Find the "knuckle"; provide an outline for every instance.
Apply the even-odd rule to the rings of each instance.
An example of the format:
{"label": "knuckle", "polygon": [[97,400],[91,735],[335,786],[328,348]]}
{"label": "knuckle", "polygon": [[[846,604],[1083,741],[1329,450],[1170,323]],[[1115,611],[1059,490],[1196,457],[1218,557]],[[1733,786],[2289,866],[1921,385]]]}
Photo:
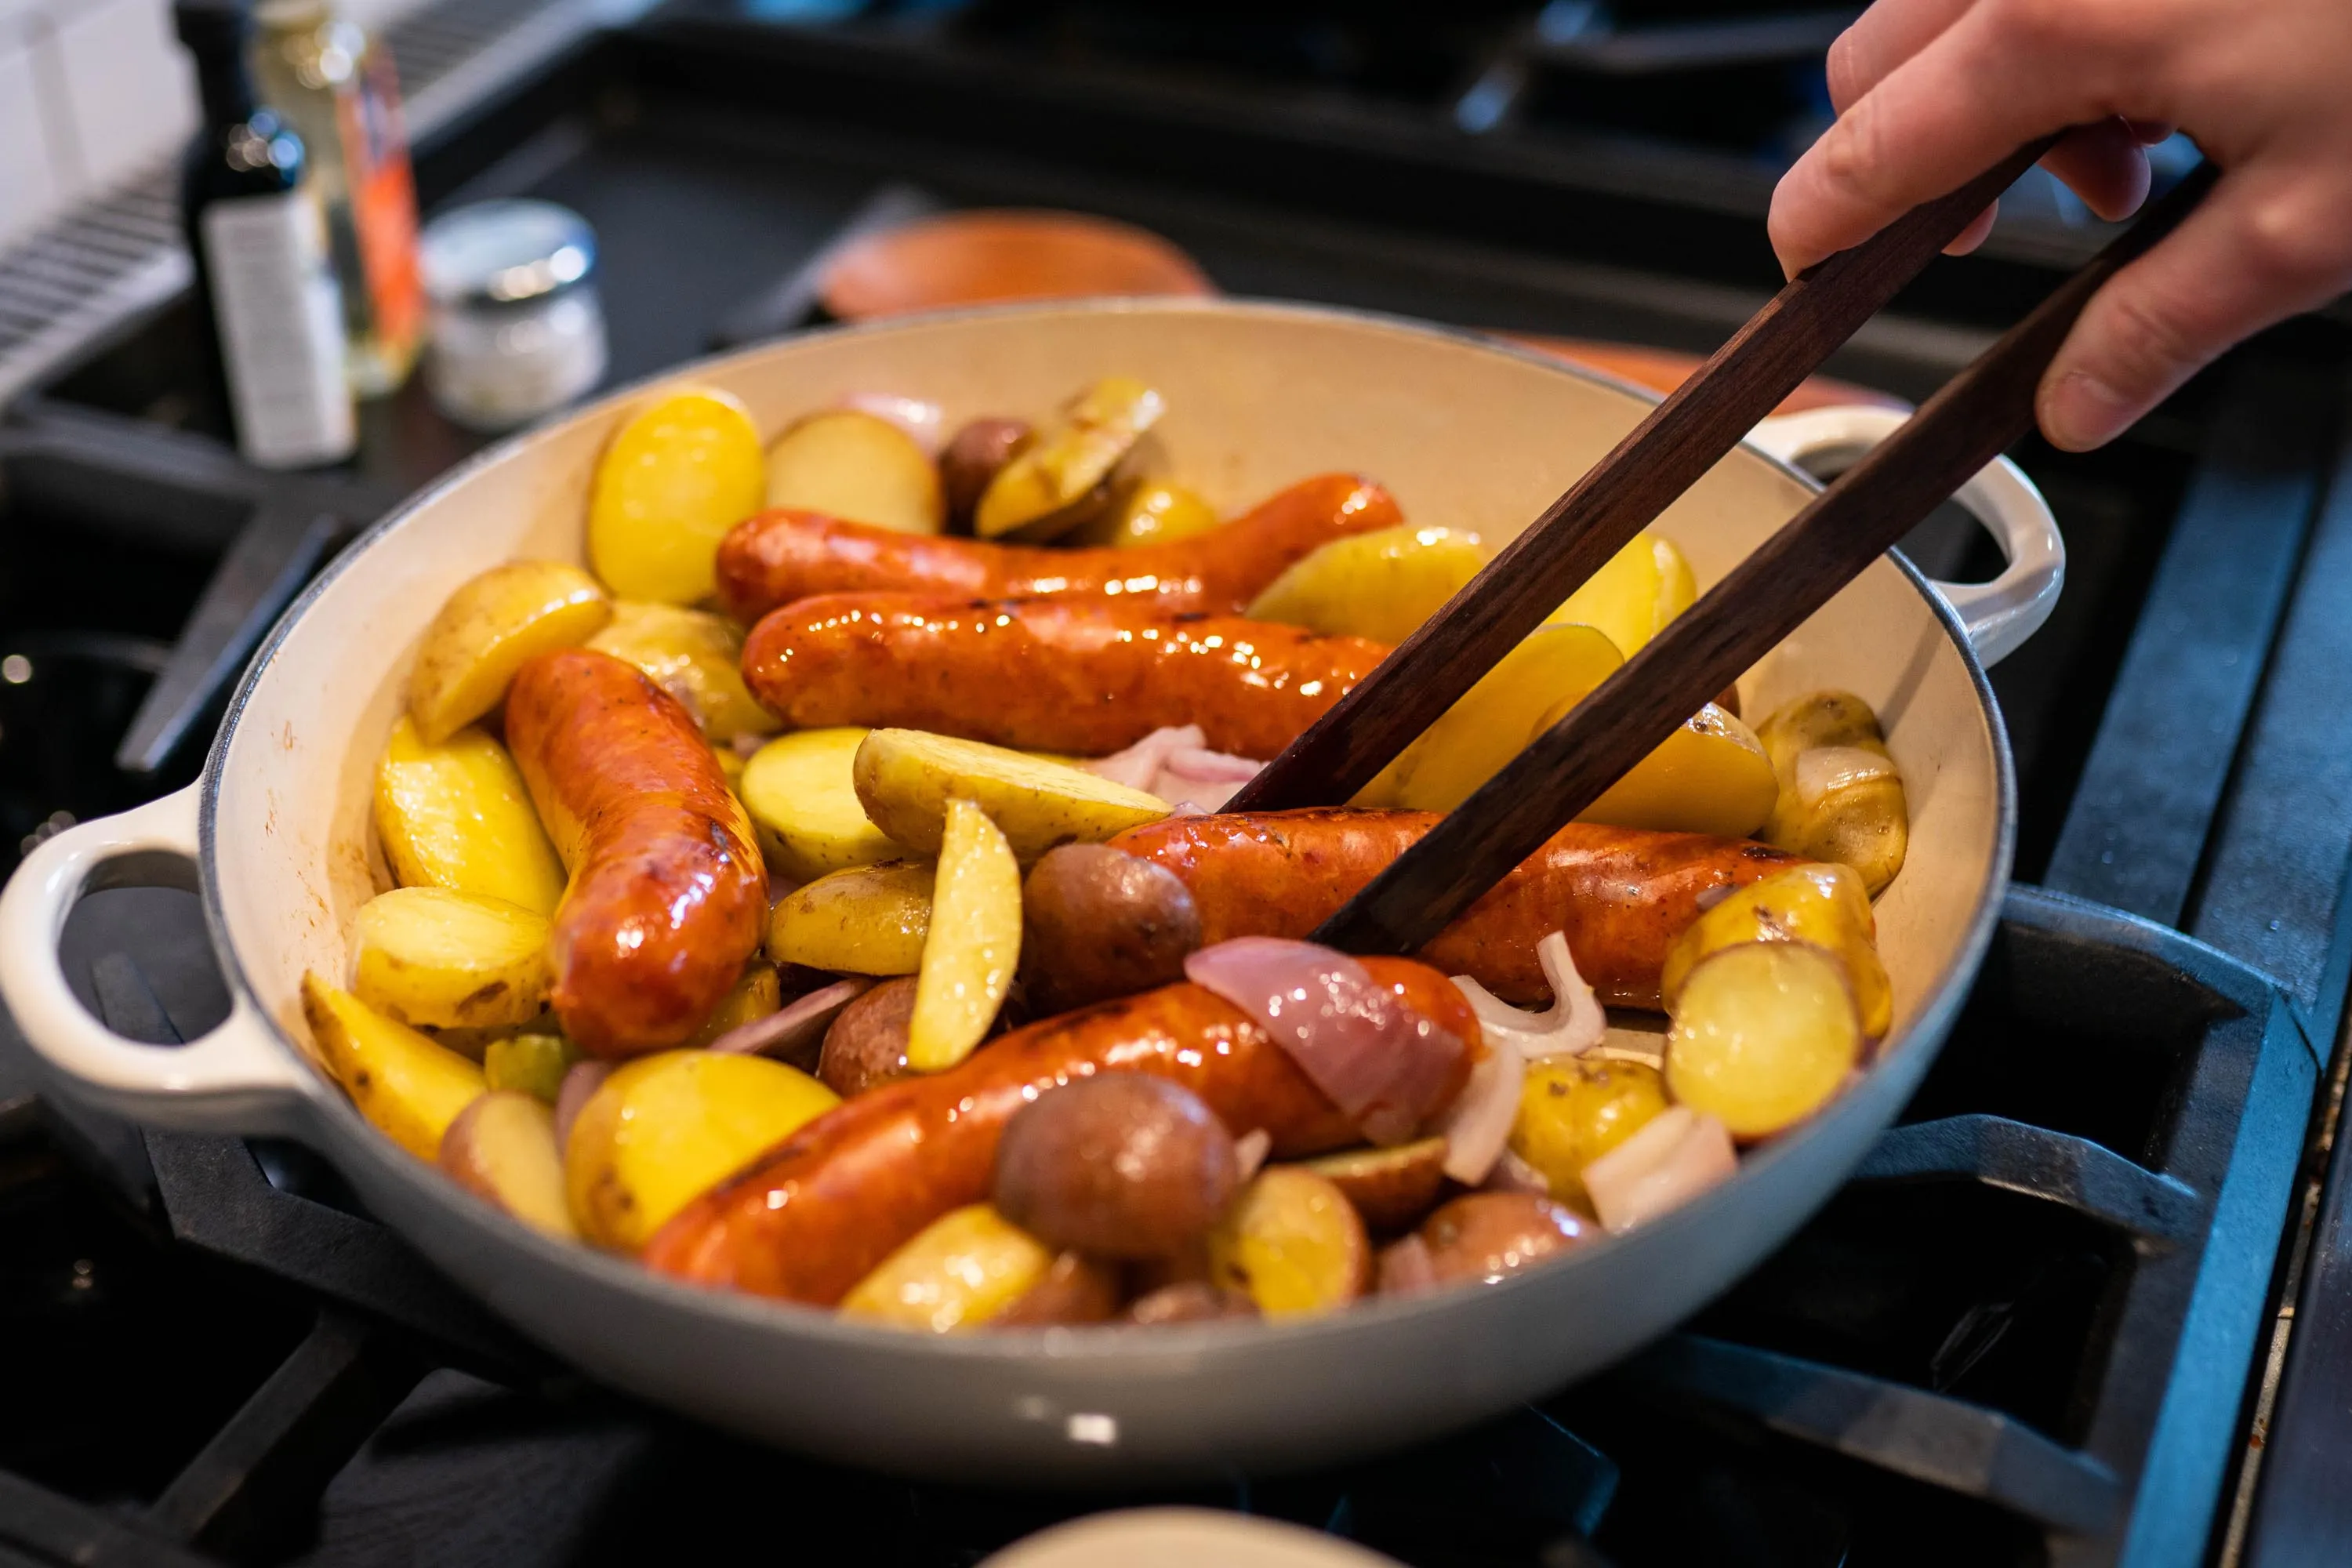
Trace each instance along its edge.
{"label": "knuckle", "polygon": [[1839,112],[1845,112],[1861,98],[1866,88],[1865,72],[1853,28],[1850,28],[1839,35],[1828,50],[1825,61],[1826,84],[1832,108]]}
{"label": "knuckle", "polygon": [[1836,190],[1866,199],[1873,197],[1885,180],[1885,119],[1874,99],[1866,96],[1842,115],[1820,143],[1821,171],[1825,182]]}
{"label": "knuckle", "polygon": [[2352,270],[2352,245],[2346,237],[2352,232],[2342,221],[2329,221],[2308,209],[2309,204],[2298,200],[2276,199],[2251,205],[2237,238],[2242,262],[2254,275],[2287,290],[2342,282]]}
{"label": "knuckle", "polygon": [[2110,377],[2118,384],[2149,385],[2164,384],[2177,371],[2201,363],[2209,356],[2188,324],[2189,313],[2163,293],[2144,288],[2110,289],[2105,319],[2097,322],[2097,342],[2105,351],[2098,355],[2121,374]]}

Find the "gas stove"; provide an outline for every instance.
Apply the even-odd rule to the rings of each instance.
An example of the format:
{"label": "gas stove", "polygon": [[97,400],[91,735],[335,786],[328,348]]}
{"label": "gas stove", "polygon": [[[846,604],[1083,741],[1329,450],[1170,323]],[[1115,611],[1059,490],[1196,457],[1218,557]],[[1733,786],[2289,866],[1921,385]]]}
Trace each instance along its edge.
{"label": "gas stove", "polygon": [[[2067,531],[2072,581],[2050,626],[1994,673],[2021,783],[2019,886],[1964,1016],[1922,1091],[1844,1191],[1786,1247],[1682,1330],[1609,1373],[1462,1435],[1346,1468],[1119,1498],[925,1486],[748,1446],[595,1387],[511,1334],[371,1220],[328,1166],[288,1143],[139,1131],[47,1093],[20,1042],[0,1036],[0,1305],[18,1358],[0,1418],[0,1563],[580,1563],[719,1552],[752,1538],[811,1562],[965,1566],[1055,1521],[1123,1506],[1181,1502],[1303,1524],[1414,1564],[2290,1563],[2352,1558],[2339,1457],[2352,1452],[2352,1215],[2333,1147],[2352,934],[2352,742],[2326,721],[2352,678],[2352,341],[2321,320],[2252,343],[2107,452],[2017,451]],[[1774,285],[1758,220],[1774,167],[1818,121],[1818,52],[1838,17],[1699,5],[1465,5],[1433,28],[1408,8],[1013,3],[866,5],[687,0],[661,8],[502,0],[429,9],[391,32],[419,110],[418,178],[428,205],[526,193],[565,202],[597,226],[616,382],[812,320],[813,267],[845,236],[933,207],[1051,205],[1139,222],[1176,241],[1226,290],[1394,310],[1477,328],[1709,349]],[[0,455],[0,860],[63,822],[123,807],[193,778],[226,685],[280,607],[358,529],[479,445],[410,389],[367,411],[361,457],[342,469],[289,478],[245,469],[225,445],[164,235],[137,229],[120,208],[78,219],[113,237],[85,299],[43,308],[89,331],[21,336]],[[1939,263],[1828,368],[1905,397],[1931,391],[2099,237],[2030,189],[1985,256]],[[190,893],[125,887],[87,897],[64,934],[66,968],[94,1013],[137,1039],[194,1038],[227,1007]],[[1968,579],[1999,564],[1970,530],[1934,520],[1906,546],[1934,574]],[[37,247],[97,244],[72,223],[0,259],[0,304]]]}

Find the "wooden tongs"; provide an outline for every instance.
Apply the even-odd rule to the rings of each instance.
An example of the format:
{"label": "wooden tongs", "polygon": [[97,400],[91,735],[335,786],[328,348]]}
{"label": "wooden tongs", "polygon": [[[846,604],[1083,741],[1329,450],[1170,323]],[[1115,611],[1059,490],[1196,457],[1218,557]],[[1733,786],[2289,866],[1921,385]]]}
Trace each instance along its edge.
{"label": "wooden tongs", "polygon": [[[1323,924],[1315,939],[1352,952],[1410,952],[1419,948],[1801,624],[2032,424],[2035,386],[2085,303],[2105,281],[2179,224],[2216,177],[2202,164],[1778,531]],[[1241,811],[1343,804],[1727,452],[2053,144],[2047,140],[1792,279],[1716,353],[1363,681],[1259,773],[1224,809]]]}

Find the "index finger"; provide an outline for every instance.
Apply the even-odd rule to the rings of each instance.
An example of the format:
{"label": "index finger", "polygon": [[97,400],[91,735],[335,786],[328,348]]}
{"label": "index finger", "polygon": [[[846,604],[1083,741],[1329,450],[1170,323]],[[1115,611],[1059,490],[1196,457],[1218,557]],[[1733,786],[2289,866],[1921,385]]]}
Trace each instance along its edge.
{"label": "index finger", "polygon": [[1832,43],[1825,60],[1825,76],[1833,110],[1843,114],[1889,74],[1942,34],[1973,5],[1976,0],[1877,0]]}

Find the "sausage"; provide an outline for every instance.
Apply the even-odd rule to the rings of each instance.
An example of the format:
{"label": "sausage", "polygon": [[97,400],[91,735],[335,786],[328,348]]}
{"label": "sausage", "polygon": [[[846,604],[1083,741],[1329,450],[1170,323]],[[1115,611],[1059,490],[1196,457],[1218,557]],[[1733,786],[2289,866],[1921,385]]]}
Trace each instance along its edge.
{"label": "sausage", "polygon": [[635,667],[601,652],[571,648],[539,656],[520,669],[506,699],[506,736],[525,784],[572,876],[551,933],[551,1003],[567,1036],[592,1056],[619,1058],[684,1044],[713,1012],[760,943],[767,910],[765,874],[751,826],[691,714]]}
{"label": "sausage", "polygon": [[1063,597],[992,600],[877,593],[810,597],[772,612],[753,627],[744,651],[744,678],[759,700],[794,727],[909,727],[1021,748],[1090,755],[1112,753],[1161,727],[1199,724],[1211,750],[1269,759],[1360,680],[1389,650],[1381,644],[1236,617],[1159,613],[1150,604]]}
{"label": "sausage", "polygon": [[[1423,948],[1418,956],[1449,974],[1467,974],[1507,1001],[1541,1005],[1551,998],[1535,948],[1552,930],[1563,930],[1580,974],[1606,1004],[1658,1008],[1660,971],[1669,949],[1700,913],[1699,897],[1709,889],[1744,885],[1799,862],[1801,858],[1751,841],[1579,823],[1563,828]],[[1109,845],[1172,870],[1192,892],[1204,945],[1247,934],[1305,938],[1440,820],[1425,811],[1320,809],[1171,818],[1126,831]]]}
{"label": "sausage", "polygon": [[[1039,1022],[1001,1037],[948,1072],[889,1085],[845,1103],[804,1126],[745,1171],[692,1201],[656,1233],[643,1256],[649,1268],[698,1282],[821,1305],[832,1305],[898,1247],[944,1213],[988,1197],[1001,1131],[1041,1090],[1098,1071],[1150,1071],[1192,1090],[1230,1130],[1265,1129],[1276,1157],[1308,1155],[1360,1142],[1358,1131],[1248,1015],[1204,989],[1184,983]],[[1482,1047],[1475,1014],[1440,973],[1405,959],[1365,959],[1374,982],[1394,987],[1409,1005],[1465,1042],[1451,1101]]]}
{"label": "sausage", "polygon": [[1149,599],[1166,611],[1237,612],[1292,563],[1333,539],[1401,524],[1402,515],[1384,489],[1351,475],[1328,474],[1294,484],[1238,518],[1201,534],[1163,544],[1129,548],[1054,548],[906,533],[792,508],[763,512],[739,524],[723,539],[717,561],[718,589],[730,613],[747,624],[782,605],[821,594],[892,590],[992,598],[1065,593]]}

